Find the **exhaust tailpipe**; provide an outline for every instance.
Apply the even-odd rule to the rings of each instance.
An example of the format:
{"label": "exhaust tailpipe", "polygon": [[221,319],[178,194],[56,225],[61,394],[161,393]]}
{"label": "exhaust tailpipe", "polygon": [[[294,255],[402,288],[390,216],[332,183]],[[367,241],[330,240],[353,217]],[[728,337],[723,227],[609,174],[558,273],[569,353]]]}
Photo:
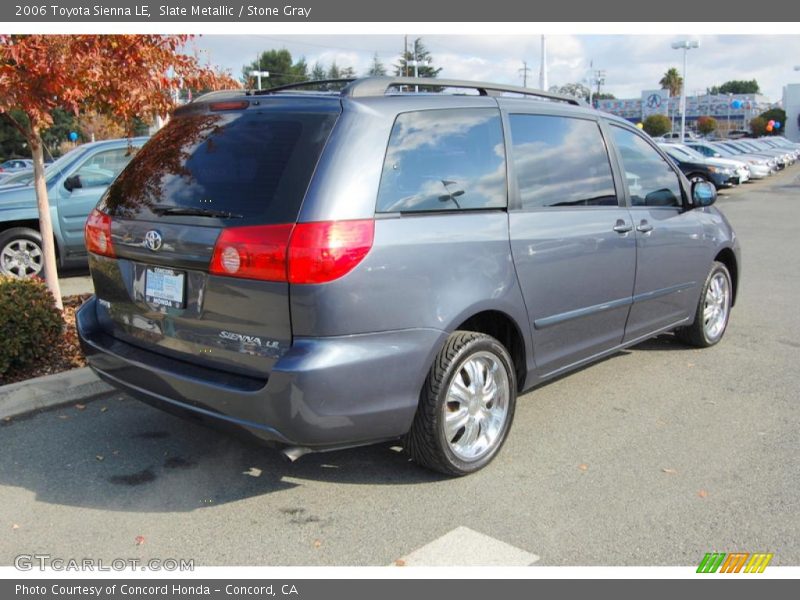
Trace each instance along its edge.
{"label": "exhaust tailpipe", "polygon": [[313,451],[309,448],[297,446],[292,446],[281,449],[281,453],[289,462],[293,463],[306,454]]}

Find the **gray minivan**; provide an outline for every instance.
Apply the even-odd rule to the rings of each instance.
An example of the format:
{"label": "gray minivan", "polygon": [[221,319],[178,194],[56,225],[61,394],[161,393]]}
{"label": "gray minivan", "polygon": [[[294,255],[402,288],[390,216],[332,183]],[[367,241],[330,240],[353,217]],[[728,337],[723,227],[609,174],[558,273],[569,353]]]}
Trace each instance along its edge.
{"label": "gray minivan", "polygon": [[[96,293],[78,312],[78,331],[90,364],[101,378],[160,408],[246,432],[276,445],[292,460],[305,453],[399,439],[416,462],[449,475],[463,475],[483,467],[498,453],[510,430],[517,395],[551,378],[672,329],[683,342],[702,347],[715,345],[724,334],[739,282],[739,246],[733,229],[713,205],[717,193],[708,182],[690,183],[652,141],[627,122],[556,94],[486,83],[405,78],[368,78],[345,82],[340,92],[308,92],[309,83],[258,92],[210,93],[175,111],[172,121],[149,141],[111,186],[87,221],[86,240]],[[432,93],[407,93],[435,86]]]}

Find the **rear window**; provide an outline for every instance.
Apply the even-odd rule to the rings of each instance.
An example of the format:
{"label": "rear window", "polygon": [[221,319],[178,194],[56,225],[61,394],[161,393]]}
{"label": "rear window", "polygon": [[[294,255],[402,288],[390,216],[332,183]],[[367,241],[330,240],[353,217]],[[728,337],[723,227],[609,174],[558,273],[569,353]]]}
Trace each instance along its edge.
{"label": "rear window", "polygon": [[392,130],[384,163],[377,204],[377,212],[401,212],[434,211],[504,208],[507,203],[505,157],[501,120],[498,109],[454,109],[411,112],[398,115]]}
{"label": "rear window", "polygon": [[250,109],[242,112],[192,113],[175,117],[147,143],[109,189],[103,201],[105,210],[114,216],[171,220],[186,220],[186,216],[169,214],[169,210],[195,209],[232,214],[237,225],[286,223],[295,221],[303,198],[321,152],[338,115],[338,104],[336,112],[293,112]]}

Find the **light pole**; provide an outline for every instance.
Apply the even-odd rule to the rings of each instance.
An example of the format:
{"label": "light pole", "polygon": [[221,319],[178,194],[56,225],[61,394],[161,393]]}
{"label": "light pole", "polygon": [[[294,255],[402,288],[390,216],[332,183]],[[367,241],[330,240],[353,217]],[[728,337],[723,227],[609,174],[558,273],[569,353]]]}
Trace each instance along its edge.
{"label": "light pole", "polygon": [[[418,68],[421,66],[429,66],[430,62],[429,60],[417,60],[415,54],[415,59],[411,61],[408,61],[408,65],[413,66],[414,68],[414,77],[417,78],[419,77]],[[419,89],[418,85],[415,85],[415,93],[419,93]]]}
{"label": "light pole", "polygon": [[252,77],[257,77],[257,82],[258,90],[261,90],[261,77],[269,78],[269,71],[251,70],[249,74]]}
{"label": "light pole", "polygon": [[687,55],[689,49],[699,48],[699,41],[695,40],[684,40],[679,42],[673,42],[670,46],[674,49],[683,49],[683,71],[682,75],[683,79],[683,83],[681,91],[680,109],[681,113],[681,132],[680,139],[683,144],[685,137],[685,116],[686,100],[687,78]]}

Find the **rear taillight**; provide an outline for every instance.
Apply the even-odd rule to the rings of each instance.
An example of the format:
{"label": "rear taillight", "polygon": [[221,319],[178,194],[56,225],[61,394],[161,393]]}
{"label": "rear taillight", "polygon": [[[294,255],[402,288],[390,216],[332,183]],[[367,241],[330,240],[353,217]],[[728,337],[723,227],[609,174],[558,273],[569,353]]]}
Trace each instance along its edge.
{"label": "rear taillight", "polygon": [[240,227],[224,229],[217,240],[209,270],[213,274],[242,278],[272,281],[287,281],[287,270],[286,259],[289,240],[294,226],[290,224]]}
{"label": "rear taillight", "polygon": [[347,274],[361,262],[371,249],[374,235],[374,220],[355,220],[351,221],[334,221],[230,228],[222,231],[216,243],[209,271],[216,275],[272,281],[288,281],[294,284],[313,284],[330,282]]}
{"label": "rear taillight", "polygon": [[85,244],[88,251],[92,253],[109,257],[114,257],[115,255],[111,237],[111,217],[94,208],[87,218],[85,229]]}
{"label": "rear taillight", "polygon": [[346,275],[362,261],[372,247],[374,234],[374,220],[363,220],[297,223],[290,242],[288,275],[290,283],[303,284],[325,283]]}

